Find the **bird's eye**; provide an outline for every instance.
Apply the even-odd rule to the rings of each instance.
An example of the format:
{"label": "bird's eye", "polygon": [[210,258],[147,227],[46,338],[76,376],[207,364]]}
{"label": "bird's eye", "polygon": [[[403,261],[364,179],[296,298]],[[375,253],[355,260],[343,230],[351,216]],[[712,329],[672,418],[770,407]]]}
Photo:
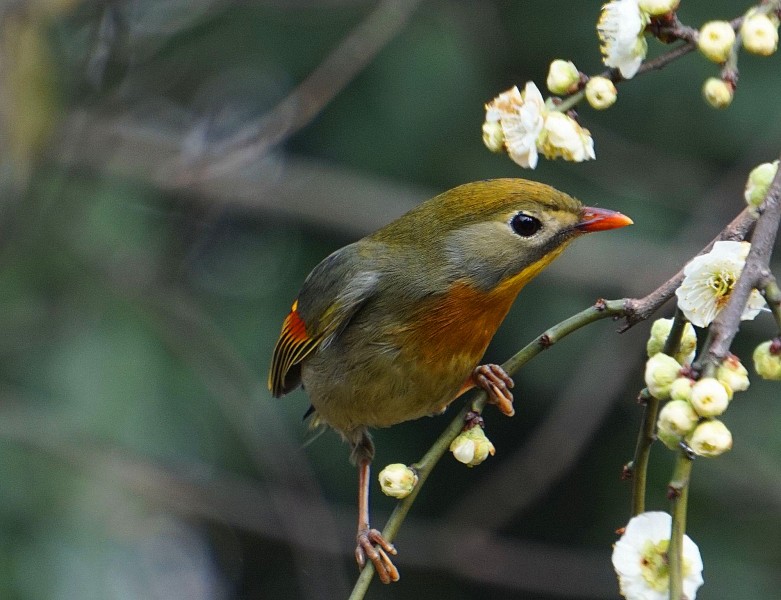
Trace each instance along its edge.
{"label": "bird's eye", "polygon": [[518,213],[511,220],[510,225],[514,232],[521,237],[529,237],[541,230],[542,224],[538,219],[523,213]]}

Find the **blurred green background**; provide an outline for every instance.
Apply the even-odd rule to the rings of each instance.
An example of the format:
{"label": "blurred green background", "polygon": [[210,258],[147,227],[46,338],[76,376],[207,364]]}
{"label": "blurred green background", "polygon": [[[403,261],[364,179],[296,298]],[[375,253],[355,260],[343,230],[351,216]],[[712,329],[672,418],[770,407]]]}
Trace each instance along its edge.
{"label": "blurred green background", "polygon": [[[357,574],[352,556],[357,478],[346,448],[332,431],[314,439],[300,419],[309,404],[303,391],[274,401],[264,387],[271,349],[299,284],[319,259],[442,190],[467,181],[500,176],[525,176],[554,185],[588,202],[632,215],[634,227],[582,240],[525,291],[489,349],[489,360],[502,361],[541,331],[602,297],[643,296],[674,273],[742,208],[742,187],[750,167],[779,155],[781,132],[779,59],[741,55],[739,88],[732,107],[717,113],[700,100],[700,86],[718,68],[695,54],[620,87],[618,105],[603,113],[581,108],[581,120],[594,134],[598,161],[579,165],[543,161],[536,171],[524,171],[482,147],[483,104],[508,87],[532,79],[542,88],[550,59],[569,58],[588,74],[601,71],[595,25],[601,2],[466,0],[255,0],[247,3],[210,0],[34,0],[3,3],[0,24],[0,323],[0,599],[310,599],[346,597]],[[368,598],[529,599],[618,598],[609,556],[616,531],[628,518],[629,490],[619,473],[632,454],[641,410],[634,401],[641,382],[647,322],[620,336],[607,320],[577,333],[529,364],[517,377],[516,417],[486,412],[487,428],[498,455],[471,471],[447,456],[427,483],[397,541],[401,582],[371,588]],[[706,583],[697,598],[778,598],[781,581],[781,414],[778,386],[755,380],[724,417],[735,438],[734,450],[720,459],[696,461],[688,531],[703,551]],[[449,420],[446,415],[376,432],[377,465],[417,460]],[[737,16],[749,3],[683,0],[679,16],[690,25]],[[652,455],[649,508],[664,509],[672,454],[659,446]],[[773,334],[772,318],[764,315],[745,325],[734,349],[746,361],[757,342]],[[373,486],[373,520],[380,527],[394,504]],[[652,41],[651,57],[665,50]]]}

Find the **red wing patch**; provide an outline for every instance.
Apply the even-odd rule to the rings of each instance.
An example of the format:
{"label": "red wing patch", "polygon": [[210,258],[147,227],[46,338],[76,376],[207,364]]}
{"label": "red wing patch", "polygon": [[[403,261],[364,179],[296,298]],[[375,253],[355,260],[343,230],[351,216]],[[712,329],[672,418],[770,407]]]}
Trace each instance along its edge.
{"label": "red wing patch", "polygon": [[291,368],[302,360],[316,348],[322,337],[310,338],[307,332],[305,323],[297,311],[298,301],[293,304],[291,311],[283,322],[282,331],[274,349],[268,381],[268,386],[274,397],[279,397],[291,390],[285,386],[285,379],[288,372]]}

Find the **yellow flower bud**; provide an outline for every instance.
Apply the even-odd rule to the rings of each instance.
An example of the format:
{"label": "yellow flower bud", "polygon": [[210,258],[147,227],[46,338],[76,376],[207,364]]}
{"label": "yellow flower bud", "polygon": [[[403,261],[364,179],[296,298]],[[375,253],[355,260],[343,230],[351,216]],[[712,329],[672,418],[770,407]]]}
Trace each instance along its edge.
{"label": "yellow flower bud", "polygon": [[721,364],[717,369],[716,378],[732,392],[738,392],[747,390],[750,384],[748,377],[748,371],[741,363],[737,356],[730,354]]}
{"label": "yellow flower bud", "polygon": [[775,351],[774,341],[767,341],[756,347],[753,354],[754,368],[758,375],[764,379],[769,380],[781,380],[781,353]]}
{"label": "yellow flower bud", "polygon": [[658,421],[658,431],[682,437],[691,433],[699,421],[699,416],[688,402],[681,400],[672,400],[664,405],[659,414]]}
{"label": "yellow flower bud", "polygon": [[692,388],[690,402],[692,406],[700,416],[709,417],[720,415],[727,409],[730,399],[730,394],[723,384],[715,378],[711,377],[705,377],[696,382]]}
{"label": "yellow flower bud", "polygon": [[777,50],[779,40],[778,25],[778,21],[774,22],[772,18],[764,14],[749,14],[745,18],[741,27],[741,35],[743,46],[748,52],[764,56],[768,56],[772,54]]}
{"label": "yellow flower bud", "polygon": [[708,103],[713,107],[719,109],[728,107],[732,102],[734,95],[733,87],[722,79],[711,77],[706,80],[703,86],[703,96]]}
{"label": "yellow flower bud", "polygon": [[640,9],[650,16],[659,16],[667,14],[677,10],[681,0],[639,0],[638,4]]}
{"label": "yellow flower bud", "polygon": [[732,26],[726,21],[712,21],[705,24],[700,30],[698,38],[698,46],[701,52],[709,59],[717,63],[722,63],[726,61],[732,49],[736,36]]}
{"label": "yellow flower bud", "polygon": [[594,109],[599,110],[605,109],[613,105],[617,98],[617,91],[613,82],[609,79],[604,77],[597,76],[590,78],[585,87],[585,95],[588,102]]}
{"label": "yellow flower bud", "polygon": [[705,457],[714,457],[722,454],[732,448],[733,443],[732,434],[720,420],[712,419],[700,423],[686,440],[688,444],[695,454]]}
{"label": "yellow flower bud", "polygon": [[553,94],[562,95],[571,93],[575,91],[580,80],[580,74],[573,62],[557,59],[551,62],[546,82],[548,88]]}
{"label": "yellow flower bud", "polygon": [[418,476],[414,471],[405,465],[400,463],[395,463],[386,466],[379,474],[378,477],[382,492],[387,495],[398,499],[402,499],[408,496],[413,490],[418,481]]}

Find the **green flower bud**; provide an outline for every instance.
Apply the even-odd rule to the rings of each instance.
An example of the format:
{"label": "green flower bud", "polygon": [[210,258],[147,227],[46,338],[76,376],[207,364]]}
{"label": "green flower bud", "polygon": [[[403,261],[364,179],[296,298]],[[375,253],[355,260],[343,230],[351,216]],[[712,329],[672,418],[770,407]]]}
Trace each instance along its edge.
{"label": "green flower bud", "polygon": [[769,380],[781,380],[781,354],[774,349],[779,345],[771,341],[766,341],[756,347],[753,354],[754,368],[757,374],[764,379]]}
{"label": "green flower bud", "polygon": [[[647,353],[649,357],[662,351],[671,330],[673,319],[657,319],[652,326],[649,339],[647,343]],[[690,364],[694,358],[697,345],[697,339],[696,332],[692,324],[687,322],[684,329],[680,344],[679,351],[674,357],[680,364]]]}
{"label": "green flower bud", "polygon": [[746,201],[749,206],[757,207],[764,201],[771,184],[778,170],[779,161],[777,160],[771,163],[763,163],[754,168],[750,173],[746,183],[744,195]]}
{"label": "green flower bud", "polygon": [[577,85],[580,81],[580,74],[573,62],[557,59],[551,62],[546,82],[548,88],[553,94],[560,95],[568,94],[576,91]]}
{"label": "green flower bud", "polygon": [[697,455],[705,457],[714,457],[722,454],[732,448],[733,443],[732,434],[722,422],[716,419],[712,419],[700,423],[686,440],[687,444]]}
{"label": "green flower bud", "polygon": [[609,79],[604,77],[597,76],[589,79],[585,87],[585,97],[591,107],[597,110],[602,110],[610,107],[616,102],[617,96],[617,91],[613,82]]}
{"label": "green flower bud", "polygon": [[483,428],[479,426],[475,426],[463,432],[456,437],[451,444],[449,449],[457,460],[471,467],[478,465],[485,461],[489,455],[492,456],[495,454],[495,448],[485,434]]}
{"label": "green flower bud", "polygon": [[678,377],[681,366],[674,358],[660,352],[649,358],[646,364],[645,375],[645,382],[651,395],[661,400],[668,399],[671,386],[674,380]]}
{"label": "green flower bud", "polygon": [[682,441],[682,437],[670,431],[658,429],[657,434],[657,438],[669,449],[674,451],[679,449],[680,442]]}
{"label": "green flower bud", "polygon": [[678,400],[688,402],[690,401],[692,393],[692,388],[695,382],[695,381],[687,377],[678,377],[672,384],[670,390],[670,400]]}
{"label": "green flower bud", "polygon": [[395,463],[386,466],[379,474],[378,477],[382,492],[387,495],[398,499],[402,499],[408,496],[413,490],[418,481],[418,476],[414,471],[405,465],[400,463]]}

